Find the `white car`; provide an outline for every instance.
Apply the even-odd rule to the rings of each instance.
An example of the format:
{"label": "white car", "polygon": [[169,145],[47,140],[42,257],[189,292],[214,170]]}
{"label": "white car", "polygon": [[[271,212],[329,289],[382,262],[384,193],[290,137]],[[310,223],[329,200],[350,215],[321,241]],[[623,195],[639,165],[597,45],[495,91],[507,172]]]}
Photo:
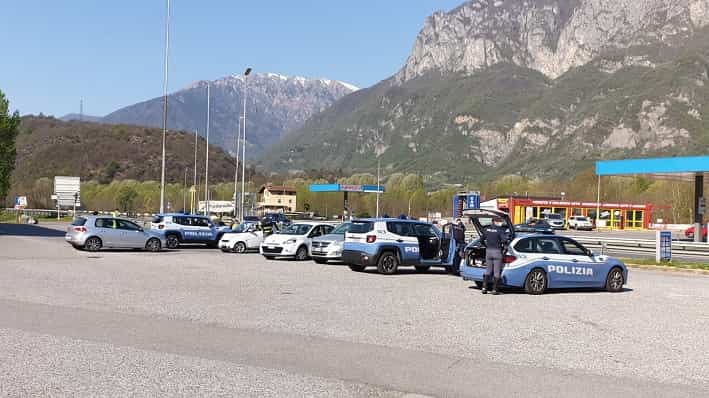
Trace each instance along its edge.
{"label": "white car", "polygon": [[222,237],[219,243],[219,248],[224,252],[244,253],[248,250],[255,250],[259,249],[260,245],[263,241],[264,237],[262,228],[258,222],[248,222],[248,221],[241,224],[231,232],[225,233]]}
{"label": "white car", "polygon": [[568,225],[570,229],[583,230],[593,230],[593,224],[590,218],[585,216],[571,216],[568,221]]}
{"label": "white car", "polygon": [[319,222],[297,222],[287,226],[281,231],[266,238],[260,246],[260,253],[268,259],[273,259],[277,257],[290,257],[300,261],[309,259],[311,252],[312,239],[321,236],[328,234],[335,228],[331,225]]}

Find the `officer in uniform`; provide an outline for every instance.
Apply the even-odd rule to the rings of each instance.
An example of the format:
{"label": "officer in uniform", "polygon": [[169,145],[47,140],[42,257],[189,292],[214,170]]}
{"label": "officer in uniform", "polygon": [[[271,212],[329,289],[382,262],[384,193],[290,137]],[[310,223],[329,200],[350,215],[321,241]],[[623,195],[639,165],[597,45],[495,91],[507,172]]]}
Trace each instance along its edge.
{"label": "officer in uniform", "polygon": [[482,238],[485,243],[486,251],[486,270],[484,274],[484,280],[482,290],[482,294],[487,294],[488,290],[490,276],[493,276],[493,284],[492,295],[498,295],[498,286],[501,275],[503,260],[503,256],[504,244],[506,244],[509,238],[507,231],[501,226],[502,221],[499,217],[495,217],[492,224],[483,228],[483,234]]}

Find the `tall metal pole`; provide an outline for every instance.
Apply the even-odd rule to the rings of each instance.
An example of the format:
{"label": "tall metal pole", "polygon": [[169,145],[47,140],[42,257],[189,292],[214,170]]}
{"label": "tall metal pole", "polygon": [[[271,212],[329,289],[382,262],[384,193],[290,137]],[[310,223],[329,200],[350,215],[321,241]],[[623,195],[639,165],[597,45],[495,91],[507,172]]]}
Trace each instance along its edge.
{"label": "tall metal pole", "polygon": [[209,161],[209,146],[210,124],[210,84],[208,81],[207,86],[207,113],[206,136],[206,148],[205,171],[205,202],[204,215],[209,215],[209,187],[208,183]]}
{"label": "tall metal pole", "polygon": [[170,8],[170,0],[167,0],[166,32],[165,41],[164,68],[163,118],[162,150],[161,179],[160,202],[160,214],[164,213],[165,185],[166,152],[167,117],[168,103],[168,67],[169,45]]}
{"label": "tall metal pole", "polygon": [[191,209],[190,213],[193,214],[195,213],[195,203],[198,197],[197,194],[197,165],[198,143],[198,132],[195,128],[195,134],[194,157],[193,183],[191,195]]}
{"label": "tall metal pole", "polygon": [[238,198],[237,194],[238,190],[238,182],[239,160],[239,155],[241,134],[241,130],[242,126],[241,121],[241,116],[239,116],[238,129],[236,136],[236,161],[235,165],[234,188],[234,217],[238,218],[238,210],[237,202]]}
{"label": "tall metal pole", "polygon": [[187,182],[187,172],[188,168],[186,166],[184,169],[184,174],[183,193],[183,206],[182,211],[185,212],[186,212],[186,198],[187,190],[186,186]]}
{"label": "tall metal pole", "polygon": [[378,159],[377,170],[377,183],[376,204],[376,218],[379,218],[380,210],[380,162]]}
{"label": "tall metal pole", "polygon": [[598,226],[600,219],[600,205],[601,185],[601,177],[599,174],[598,178],[597,193],[597,202],[596,223],[596,228],[598,231]]}
{"label": "tall metal pole", "polygon": [[241,192],[240,213],[241,219],[243,219],[244,213],[245,186],[245,157],[246,135],[246,127],[247,123],[246,112],[246,94],[248,86],[247,83],[247,79],[252,70],[251,68],[247,68],[244,74],[244,91],[243,95],[244,99],[243,104],[243,132],[242,155],[241,159],[242,165],[242,187]]}

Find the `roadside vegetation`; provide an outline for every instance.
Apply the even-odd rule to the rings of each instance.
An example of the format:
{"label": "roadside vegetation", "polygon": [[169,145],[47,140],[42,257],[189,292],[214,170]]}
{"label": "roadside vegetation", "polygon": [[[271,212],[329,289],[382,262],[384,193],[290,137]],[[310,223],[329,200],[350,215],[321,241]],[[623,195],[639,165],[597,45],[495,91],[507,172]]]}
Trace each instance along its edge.
{"label": "roadside vegetation", "polygon": [[678,260],[674,260],[669,262],[664,262],[658,263],[654,260],[650,259],[634,259],[629,258],[625,259],[621,259],[626,265],[631,266],[638,266],[665,267],[678,269],[693,270],[704,270],[709,271],[709,262],[702,263],[696,262],[691,262]]}

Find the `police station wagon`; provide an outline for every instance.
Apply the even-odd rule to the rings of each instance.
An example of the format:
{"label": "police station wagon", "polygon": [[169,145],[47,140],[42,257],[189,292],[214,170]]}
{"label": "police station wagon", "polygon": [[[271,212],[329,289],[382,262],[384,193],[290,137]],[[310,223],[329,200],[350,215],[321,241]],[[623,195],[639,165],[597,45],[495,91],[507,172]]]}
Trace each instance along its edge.
{"label": "police station wagon", "polygon": [[[502,217],[510,230],[511,239],[505,251],[503,259],[504,265],[501,277],[503,286],[523,288],[528,294],[543,294],[547,289],[568,288],[592,288],[605,289],[611,292],[621,292],[628,277],[628,270],[620,260],[610,257],[596,254],[571,238],[557,235],[529,234],[516,234],[506,213],[489,210],[466,210],[464,214],[470,217],[473,224],[480,231],[484,226],[489,225],[494,217]],[[461,272],[464,280],[474,281],[478,287],[482,287],[485,269],[485,244],[483,239],[478,239],[466,246]]]}

